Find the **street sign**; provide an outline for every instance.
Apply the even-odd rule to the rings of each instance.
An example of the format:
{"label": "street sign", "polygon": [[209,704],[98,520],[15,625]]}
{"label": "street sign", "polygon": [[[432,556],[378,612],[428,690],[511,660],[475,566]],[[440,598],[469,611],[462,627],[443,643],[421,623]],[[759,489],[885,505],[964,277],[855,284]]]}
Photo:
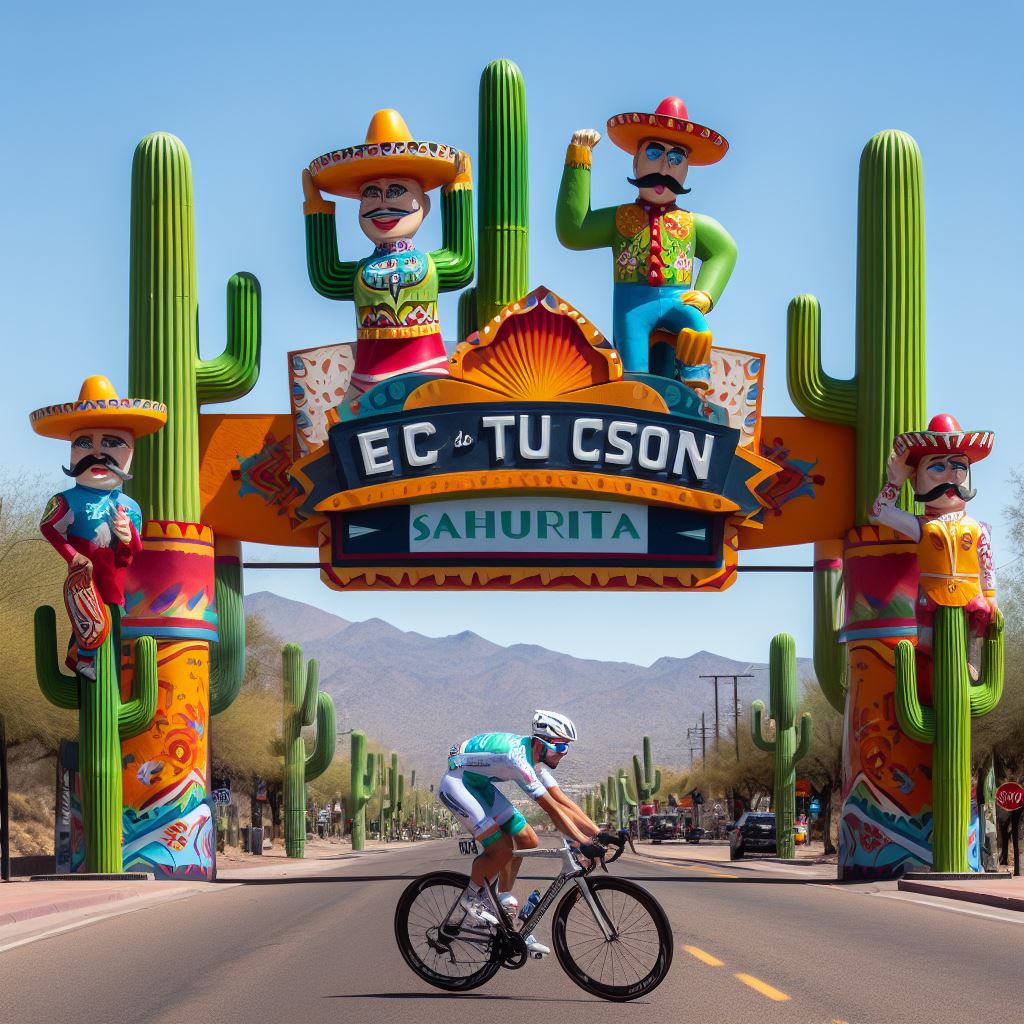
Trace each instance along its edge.
{"label": "street sign", "polygon": [[1024,787],[1015,782],[1009,782],[1001,785],[996,789],[995,798],[997,805],[1005,811],[1015,811],[1024,809]]}
{"label": "street sign", "polygon": [[225,788],[213,789],[211,794],[214,805],[229,805],[231,802],[231,794],[229,789]]}
{"label": "street sign", "polygon": [[821,812],[821,807],[820,800],[816,798],[811,800],[809,807],[809,812],[812,814],[817,814]]}

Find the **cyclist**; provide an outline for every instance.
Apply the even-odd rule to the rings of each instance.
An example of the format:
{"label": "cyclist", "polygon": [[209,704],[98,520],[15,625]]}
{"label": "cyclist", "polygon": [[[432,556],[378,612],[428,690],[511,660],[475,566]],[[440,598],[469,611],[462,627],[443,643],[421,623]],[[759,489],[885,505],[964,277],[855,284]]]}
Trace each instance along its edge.
{"label": "cyclist", "polygon": [[[499,878],[506,890],[512,887],[522,858],[514,858],[514,849],[534,849],[540,843],[534,830],[493,783],[514,780],[548,815],[561,832],[579,845],[583,855],[591,858],[602,855],[604,847],[591,845],[591,838],[600,832],[596,824],[556,786],[549,770],[556,767],[577,736],[573,723],[565,715],[540,709],[534,713],[532,734],[484,733],[451,748],[446,772],[439,785],[438,797],[477,840],[483,850],[473,863],[469,884],[459,903],[469,917],[478,924],[497,925],[498,920],[488,892],[487,881]],[[547,953],[548,949],[535,941],[528,943],[534,953]]]}

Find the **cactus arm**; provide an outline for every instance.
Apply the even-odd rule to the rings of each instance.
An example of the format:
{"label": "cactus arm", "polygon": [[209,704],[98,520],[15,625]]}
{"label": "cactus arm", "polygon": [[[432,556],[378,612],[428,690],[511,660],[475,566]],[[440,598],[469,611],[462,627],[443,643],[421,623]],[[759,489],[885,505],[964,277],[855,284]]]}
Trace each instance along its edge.
{"label": "cactus arm", "polygon": [[762,721],[765,708],[763,701],[757,700],[751,704],[752,719],[751,726],[752,741],[759,749],[766,752],[774,752],[776,741],[765,739],[762,728]]}
{"label": "cactus arm", "polygon": [[812,737],[812,719],[810,713],[805,712],[800,716],[799,731],[799,741],[794,756],[794,763],[804,759],[809,754]]}
{"label": "cactus arm", "polygon": [[835,710],[842,714],[845,708],[848,688],[848,660],[845,645],[838,640],[843,603],[842,560],[837,556],[841,551],[841,542],[819,542],[815,547],[813,594],[814,624],[814,666],[816,676],[823,694]]}
{"label": "cactus arm", "polygon": [[308,275],[313,288],[324,297],[341,301],[354,301],[354,285],[359,264],[353,261],[339,261],[335,214],[315,213],[304,216]]}
{"label": "cactus arm", "polygon": [[904,732],[913,739],[930,744],[934,742],[936,729],[934,712],[932,708],[922,706],[918,698],[914,647],[908,640],[898,642],[896,653],[896,708],[898,721]]}
{"label": "cactus arm", "polygon": [[261,290],[258,280],[251,274],[244,272],[232,275],[227,286],[227,342],[224,352],[210,360],[196,359],[196,395],[198,404],[232,401],[249,393],[258,380],[261,348]]}
{"label": "cactus arm", "polygon": [[301,723],[303,727],[311,726],[314,721],[314,717],[318,712],[319,662],[315,659],[310,659],[307,665],[306,682],[301,709]]}
{"label": "cactus arm", "polygon": [[41,606],[36,609],[34,620],[35,648],[35,662],[38,685],[45,698],[56,707],[68,710],[78,710],[80,706],[78,685],[76,676],[68,676],[60,670],[57,658],[56,615],[51,606]]}
{"label": "cactus arm", "polygon": [[479,329],[479,324],[477,310],[477,291],[475,287],[465,289],[459,297],[457,318],[458,341],[464,341]]}
{"label": "cactus arm", "polygon": [[159,691],[157,669],[157,646],[154,637],[144,636],[136,640],[134,646],[134,659],[133,696],[129,701],[121,703],[117,713],[118,730],[121,741],[138,735],[149,727],[157,707]]}
{"label": "cactus arm", "polygon": [[970,688],[970,708],[972,717],[979,717],[987,714],[995,708],[1002,696],[1004,680],[1004,640],[1003,635],[1004,625],[1002,613],[998,611],[990,624],[983,648],[981,669],[979,681]]}
{"label": "cactus arm", "polygon": [[660,792],[661,788],[662,777],[660,769],[656,769],[655,772],[653,785],[651,791],[652,796],[656,795]]}
{"label": "cactus arm", "polygon": [[240,543],[229,541],[230,547],[225,547],[225,542],[218,541],[215,568],[215,601],[218,619],[218,641],[210,646],[210,715],[221,714],[233,703],[241,689],[245,671],[245,617],[242,596],[242,575]]}
{"label": "cactus arm", "polygon": [[305,775],[307,781],[315,779],[324,773],[330,765],[334,757],[336,748],[336,715],[334,702],[330,695],[322,692],[317,695],[316,722],[316,737],[314,749],[305,760]]}
{"label": "cactus arm", "polygon": [[630,782],[624,769],[620,769],[618,780],[621,795],[625,804],[632,805],[639,807],[640,802],[639,795],[635,791],[630,789]]}
{"label": "cactus arm", "polygon": [[821,356],[820,306],[813,295],[800,295],[790,301],[787,318],[787,381],[790,395],[795,405],[804,415],[818,420],[852,426],[857,423],[857,383],[855,379],[843,380],[832,378],[823,372]]}
{"label": "cactus arm", "polygon": [[437,271],[439,291],[459,290],[472,282],[474,269],[474,245],[472,215],[472,188],[467,156],[467,169],[465,175],[443,190],[441,202],[442,226],[442,247],[430,254]]}

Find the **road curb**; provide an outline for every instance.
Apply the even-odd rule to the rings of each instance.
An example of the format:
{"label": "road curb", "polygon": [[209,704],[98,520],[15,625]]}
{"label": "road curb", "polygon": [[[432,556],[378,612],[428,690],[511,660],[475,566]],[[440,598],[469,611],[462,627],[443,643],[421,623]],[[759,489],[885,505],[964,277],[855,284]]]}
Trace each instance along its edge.
{"label": "road curb", "polygon": [[960,889],[924,882],[900,879],[898,883],[898,890],[908,892],[980,904],[1005,910],[1024,911],[1024,896],[1007,895],[970,889]]}
{"label": "road curb", "polygon": [[62,899],[45,902],[10,911],[0,911],[0,927],[19,923],[48,915],[83,909],[131,898],[139,895],[137,891],[112,891]]}

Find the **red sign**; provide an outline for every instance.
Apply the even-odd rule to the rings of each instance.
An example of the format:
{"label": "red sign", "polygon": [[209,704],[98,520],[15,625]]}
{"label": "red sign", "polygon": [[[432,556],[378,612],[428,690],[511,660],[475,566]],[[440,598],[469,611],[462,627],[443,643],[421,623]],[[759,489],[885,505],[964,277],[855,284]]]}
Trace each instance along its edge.
{"label": "red sign", "polygon": [[999,807],[1006,811],[1015,811],[1024,809],[1024,787],[1014,781],[1000,785],[995,791],[995,800]]}

